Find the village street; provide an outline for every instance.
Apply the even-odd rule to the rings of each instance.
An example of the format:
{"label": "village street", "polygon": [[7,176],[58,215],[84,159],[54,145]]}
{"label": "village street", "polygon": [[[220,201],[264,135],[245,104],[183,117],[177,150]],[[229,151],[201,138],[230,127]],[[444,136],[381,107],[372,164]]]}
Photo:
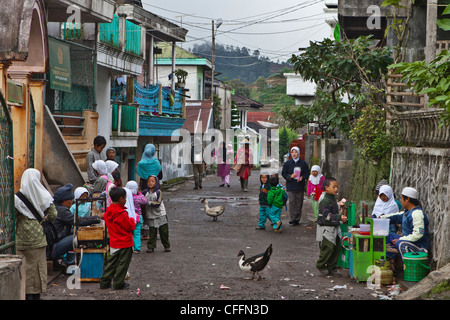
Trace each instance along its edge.
{"label": "village street", "polygon": [[[219,178],[211,174],[204,179],[203,189],[194,190],[192,179],[162,192],[169,219],[171,252],[165,253],[159,239],[154,253],[134,254],[129,270],[131,276],[128,282],[131,286],[125,290],[99,289],[98,283],[81,283],[81,289],[68,290],[66,283],[69,275],[60,275],[50,282],[46,293],[41,296],[45,300],[237,300],[380,300],[373,290],[368,289],[365,283],[357,283],[349,277],[348,269],[339,269],[341,277],[319,276],[315,266],[319,251],[315,238],[316,229],[313,222],[311,201],[305,200],[301,222],[298,226],[289,225],[287,213],[283,208],[283,230],[281,234],[274,233],[267,222],[267,229],[262,231],[256,229],[258,214],[259,171],[254,171],[250,179],[249,192],[241,192],[238,179],[233,173],[231,179],[231,188],[219,187]],[[243,279],[249,275],[239,270],[237,252],[242,249],[248,257],[264,251],[269,245],[273,244],[273,253],[267,267],[262,273],[263,279],[258,281]],[[226,212],[215,221],[204,214],[203,205],[200,201],[203,197],[208,198],[210,206],[226,205]],[[386,294],[386,287],[382,287],[377,294]],[[143,241],[142,252],[146,249],[146,241]]]}

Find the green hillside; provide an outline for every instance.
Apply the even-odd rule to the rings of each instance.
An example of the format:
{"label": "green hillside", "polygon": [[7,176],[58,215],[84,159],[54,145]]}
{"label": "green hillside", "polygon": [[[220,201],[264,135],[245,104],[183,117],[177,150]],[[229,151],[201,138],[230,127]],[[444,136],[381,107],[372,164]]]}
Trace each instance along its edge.
{"label": "green hillside", "polygon": [[[267,57],[261,56],[258,50],[251,52],[251,50],[245,47],[226,46],[218,44],[215,45],[215,70],[221,74],[216,77],[219,79],[226,82],[232,79],[238,79],[247,84],[252,84],[261,76],[265,78],[277,73],[288,66],[286,62],[278,63],[274,63]],[[212,56],[211,43],[205,43],[203,44],[195,44],[191,50],[189,51],[197,56],[204,57],[211,60]]]}

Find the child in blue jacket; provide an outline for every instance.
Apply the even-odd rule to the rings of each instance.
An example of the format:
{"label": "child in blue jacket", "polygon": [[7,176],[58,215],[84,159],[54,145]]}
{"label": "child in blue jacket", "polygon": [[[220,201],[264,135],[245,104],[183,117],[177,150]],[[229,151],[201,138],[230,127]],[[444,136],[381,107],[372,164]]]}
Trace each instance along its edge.
{"label": "child in blue jacket", "polygon": [[269,179],[268,175],[263,173],[260,177],[261,187],[260,185],[259,202],[260,206],[259,213],[259,217],[258,226],[255,228],[258,230],[265,230],[265,225],[268,218],[270,221],[269,212],[270,208],[268,204],[267,197],[269,191],[271,187],[268,181]]}

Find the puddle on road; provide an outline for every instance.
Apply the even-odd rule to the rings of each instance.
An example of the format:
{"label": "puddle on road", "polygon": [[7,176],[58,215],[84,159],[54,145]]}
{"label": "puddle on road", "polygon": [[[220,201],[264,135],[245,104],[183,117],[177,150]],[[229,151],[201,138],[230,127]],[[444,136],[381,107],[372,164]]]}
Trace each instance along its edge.
{"label": "puddle on road", "polygon": [[171,198],[170,197],[169,202],[200,202],[204,198],[209,201],[208,202],[208,203],[219,202],[226,202],[227,205],[234,206],[244,206],[250,204],[248,203],[254,201],[258,202],[258,197],[234,197],[212,196],[205,197],[201,196],[196,196],[196,197]]}

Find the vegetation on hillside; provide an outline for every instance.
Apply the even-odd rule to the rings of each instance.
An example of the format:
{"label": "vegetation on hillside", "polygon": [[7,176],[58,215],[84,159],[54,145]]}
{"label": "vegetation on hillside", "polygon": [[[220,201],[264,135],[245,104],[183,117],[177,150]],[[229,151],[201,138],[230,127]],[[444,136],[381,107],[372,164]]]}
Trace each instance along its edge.
{"label": "vegetation on hillside", "polygon": [[[223,81],[229,81],[233,79],[238,79],[246,84],[250,84],[256,81],[260,76],[267,78],[273,73],[280,72],[278,71],[287,66],[287,62],[277,63],[272,62],[268,57],[262,56],[258,50],[254,50],[253,53],[249,48],[229,45],[224,46],[216,43],[215,48],[215,70],[221,74],[216,77]],[[204,43],[202,44],[194,44],[191,53],[211,60],[212,56],[211,43]]]}

